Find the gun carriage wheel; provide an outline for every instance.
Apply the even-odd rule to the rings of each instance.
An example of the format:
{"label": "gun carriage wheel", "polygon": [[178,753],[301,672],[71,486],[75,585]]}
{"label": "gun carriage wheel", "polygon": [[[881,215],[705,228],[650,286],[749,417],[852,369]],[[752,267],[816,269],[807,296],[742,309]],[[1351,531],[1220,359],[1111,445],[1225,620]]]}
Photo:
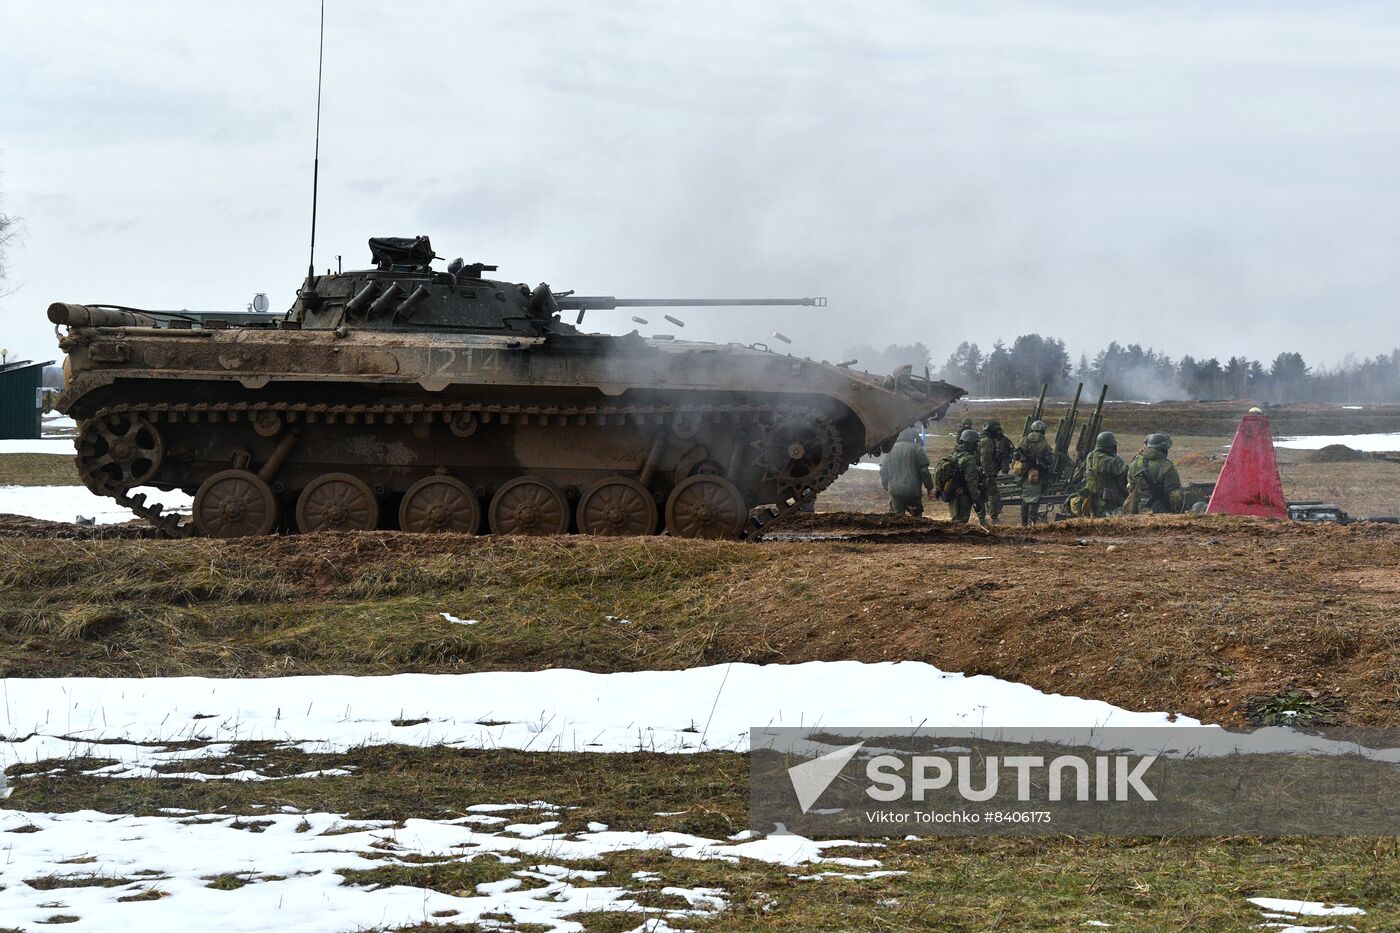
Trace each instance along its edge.
{"label": "gun carriage wheel", "polygon": [[298,527],[304,532],[327,531],[365,531],[377,528],[379,520],[379,505],[373,490],[359,478],[345,473],[329,473],[314,479],[302,492],[298,499],[295,510]]}

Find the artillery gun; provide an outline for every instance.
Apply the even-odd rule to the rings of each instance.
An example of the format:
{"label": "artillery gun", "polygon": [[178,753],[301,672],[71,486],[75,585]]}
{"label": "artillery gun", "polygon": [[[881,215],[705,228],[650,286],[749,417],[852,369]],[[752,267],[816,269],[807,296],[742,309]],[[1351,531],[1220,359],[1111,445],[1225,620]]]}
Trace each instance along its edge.
{"label": "artillery gun", "polygon": [[[372,269],[307,277],[287,313],[149,311],[110,305],[53,304],[48,319],[65,327],[65,388],[57,406],[78,421],[77,466],[87,487],[129,507],[168,535],[249,536],[284,531],[347,531],[395,528],[415,532],[642,535],[663,531],[686,538],[757,538],[778,519],[804,506],[863,455],[887,450],[904,426],[941,416],[965,390],[903,369],[884,377],[748,345],[584,333],[579,327],[587,310],[602,308],[772,305],[823,306],[824,299],[626,299],[582,296],[483,277],[497,267],[455,260],[441,271],[428,238],[371,238]],[[195,496],[190,521],[149,504],[139,487],[182,490]]]}
{"label": "artillery gun", "polygon": [[[1042,511],[1053,511],[1064,505],[1071,495],[1083,485],[1086,458],[1093,449],[1103,424],[1103,410],[1109,386],[1103,385],[1097,403],[1086,421],[1079,425],[1079,410],[1084,384],[1079,382],[1068,412],[1056,425],[1053,441],[1054,459],[1050,475],[1044,484],[1040,502]],[[1014,476],[1002,475],[995,478],[1004,506],[1022,505],[1021,481]],[[1035,407],[1025,421],[1022,437],[1028,432],[1032,423],[1043,419],[1048,385],[1043,385]]]}

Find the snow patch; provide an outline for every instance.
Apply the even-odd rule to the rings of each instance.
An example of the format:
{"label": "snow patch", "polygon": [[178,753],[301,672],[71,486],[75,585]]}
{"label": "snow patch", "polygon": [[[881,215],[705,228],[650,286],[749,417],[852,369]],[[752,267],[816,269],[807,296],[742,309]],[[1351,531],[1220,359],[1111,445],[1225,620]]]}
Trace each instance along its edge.
{"label": "snow patch", "polygon": [[[122,523],[136,518],[134,513],[108,497],[96,495],[82,485],[67,486],[0,486],[0,513],[17,515],[57,522],[74,522],[77,517],[93,518],[98,525]],[[169,511],[189,511],[193,498],[179,491],[162,491],[147,486],[131,490],[131,494],[146,493],[148,505],[161,504]]]}
{"label": "snow patch", "polygon": [[479,624],[479,620],[471,619],[461,619],[447,612],[440,612],[441,616],[450,623],[460,625],[474,625]]}
{"label": "snow patch", "polygon": [[[689,753],[704,750],[748,751],[751,727],[841,728],[883,722],[887,728],[942,727],[981,730],[1014,727],[1082,729],[1087,743],[1101,726],[1191,726],[1167,733],[1152,752],[1211,755],[1285,747],[1318,753],[1357,753],[1359,746],[1276,726],[1241,735],[1164,712],[1133,712],[1099,701],[1043,692],[998,678],[947,673],[923,663],[837,661],[784,665],[731,664],[681,670],[601,674],[574,670],[231,679],[197,678],[17,678],[6,681],[7,699],[0,722],[0,765],[88,756],[111,761],[89,773],[114,777],[184,777],[202,780],[267,780],[252,763],[233,773],[197,762],[230,754],[239,742],[270,741],[311,753],[339,753],[358,746],[387,744],[571,752],[631,752]],[[1364,751],[1377,760],[1400,761],[1400,749]],[[815,755],[832,750],[811,741]],[[175,776],[170,764],[188,762]]]}
{"label": "snow patch", "polygon": [[73,437],[57,437],[55,438],[27,439],[23,438],[15,439],[0,439],[0,454],[61,454],[71,456],[75,455],[75,441]]}
{"label": "snow patch", "polygon": [[[1261,909],[1264,920],[1258,927],[1277,931],[1281,933],[1324,933],[1338,928],[1332,925],[1320,926],[1300,925],[1294,922],[1301,917],[1359,916],[1366,913],[1362,908],[1338,904],[1332,905],[1321,902],[1260,897],[1247,899]],[[1346,929],[1355,929],[1347,925]]]}
{"label": "snow patch", "polygon": [[68,441],[72,441],[71,435],[77,428],[76,421],[71,417],[63,415],[57,412],[49,412],[42,415],[42,431],[46,437],[68,434]]}
{"label": "snow patch", "polygon": [[1366,911],[1362,908],[1339,904],[1331,904],[1301,900],[1260,897],[1248,898],[1249,902],[1265,911],[1296,916],[1352,916],[1365,915]]}
{"label": "snow patch", "polygon": [[[408,820],[398,829],[389,821],[350,820],[328,813],[260,815],[258,832],[248,832],[246,820],[220,814],[193,818],[143,817],[86,811],[56,814],[9,811],[0,814],[0,832],[6,832],[6,885],[0,889],[0,916],[10,925],[33,929],[56,915],[77,916],[73,930],[126,932],[137,925],[146,933],[203,929],[256,931],[297,929],[314,933],[432,922],[466,924],[488,913],[508,913],[517,925],[537,923],[559,930],[579,928],[562,918],[583,911],[629,911],[661,921],[709,916],[725,907],[725,892],[720,889],[669,887],[662,890],[686,900],[685,909],[647,908],[634,899],[642,890],[596,883],[607,873],[567,868],[552,862],[592,858],[618,851],[655,851],[686,859],[793,858],[791,863],[822,862],[821,849],[850,842],[785,841],[769,852],[678,833],[614,833],[520,839],[486,833],[461,821]],[[404,885],[377,887],[344,884],[343,871],[400,865],[424,857],[460,862],[483,858],[519,866],[510,877],[452,895]],[[39,891],[23,880],[55,877],[129,879],[118,886],[78,886]],[[209,887],[212,878],[232,875],[243,884],[227,891]],[[29,832],[7,833],[24,826]]]}
{"label": "snow patch", "polygon": [[1394,451],[1400,450],[1400,433],[1375,433],[1371,434],[1291,436],[1275,438],[1275,447],[1302,450],[1316,450],[1333,445],[1344,445],[1358,451],[1369,452]]}
{"label": "snow patch", "polygon": [[[1051,694],[988,676],[947,673],[927,664],[840,661],[782,665],[729,664],[681,670],[600,674],[575,670],[228,679],[204,678],[11,678],[0,738],[0,764],[88,755],[117,761],[99,773],[132,777],[156,777],[155,765],[228,753],[230,743],[253,741],[283,742],[310,752],[341,752],[356,746],[390,744],[584,752],[748,750],[748,730],[755,725],[837,727],[882,722],[890,727],[928,725],[996,728],[1002,726],[1084,727],[1169,725],[1167,712],[1131,712],[1101,701]],[[205,748],[164,748],[191,741],[209,743]],[[258,779],[258,774],[247,772],[211,778]],[[1179,716],[1175,725],[1195,724]]]}

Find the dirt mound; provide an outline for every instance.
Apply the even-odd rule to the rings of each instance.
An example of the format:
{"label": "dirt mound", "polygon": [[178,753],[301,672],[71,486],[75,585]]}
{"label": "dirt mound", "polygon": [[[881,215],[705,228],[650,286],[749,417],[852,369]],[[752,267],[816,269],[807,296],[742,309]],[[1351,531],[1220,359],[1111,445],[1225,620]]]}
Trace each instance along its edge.
{"label": "dirt mound", "polygon": [[1219,471],[1223,466],[1223,460],[1213,457],[1198,453],[1188,453],[1178,458],[1175,462],[1179,469],[1187,469],[1196,472]]}
{"label": "dirt mound", "polygon": [[1353,449],[1343,444],[1331,444],[1311,453],[1306,458],[1306,462],[1313,463],[1335,463],[1369,461],[1373,459],[1371,455],[1365,452]]}
{"label": "dirt mound", "polygon": [[72,523],[50,521],[0,512],[0,538],[7,537],[66,539],[157,538],[156,530],[145,522],[137,521],[107,525],[83,525]]}
{"label": "dirt mound", "polygon": [[807,532],[857,530],[861,531],[890,529],[905,530],[925,530],[934,523],[930,518],[884,513],[873,513],[842,511],[824,511],[817,513],[799,513],[789,516],[778,528],[784,531],[798,531]]}

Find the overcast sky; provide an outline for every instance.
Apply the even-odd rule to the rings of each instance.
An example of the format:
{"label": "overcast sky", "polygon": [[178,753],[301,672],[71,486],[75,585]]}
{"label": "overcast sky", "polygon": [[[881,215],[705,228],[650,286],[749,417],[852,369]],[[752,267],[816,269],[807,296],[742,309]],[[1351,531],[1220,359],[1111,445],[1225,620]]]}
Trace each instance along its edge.
{"label": "overcast sky", "polygon": [[[1391,3],[853,2],[369,2],[330,0],[327,11],[317,267],[368,265],[368,236],[430,234],[439,254],[499,264],[502,278],[615,296],[828,296],[827,311],[689,311],[684,336],[755,341],[781,328],[801,354],[835,359],[851,344],[925,341],[940,361],[961,340],[991,341],[1034,331],[1066,338],[1074,355],[1116,339],[1204,357],[1300,350],[1311,363],[1400,347],[1400,5]],[[24,357],[53,358],[57,349],[43,310],[54,299],[164,308],[241,308],[260,290],[284,310],[307,267],[318,11],[315,1],[0,3],[0,184],[5,210],[24,218],[24,240],[10,255],[12,294],[0,300],[0,345]],[[589,315],[595,329],[631,330],[627,313]]]}

